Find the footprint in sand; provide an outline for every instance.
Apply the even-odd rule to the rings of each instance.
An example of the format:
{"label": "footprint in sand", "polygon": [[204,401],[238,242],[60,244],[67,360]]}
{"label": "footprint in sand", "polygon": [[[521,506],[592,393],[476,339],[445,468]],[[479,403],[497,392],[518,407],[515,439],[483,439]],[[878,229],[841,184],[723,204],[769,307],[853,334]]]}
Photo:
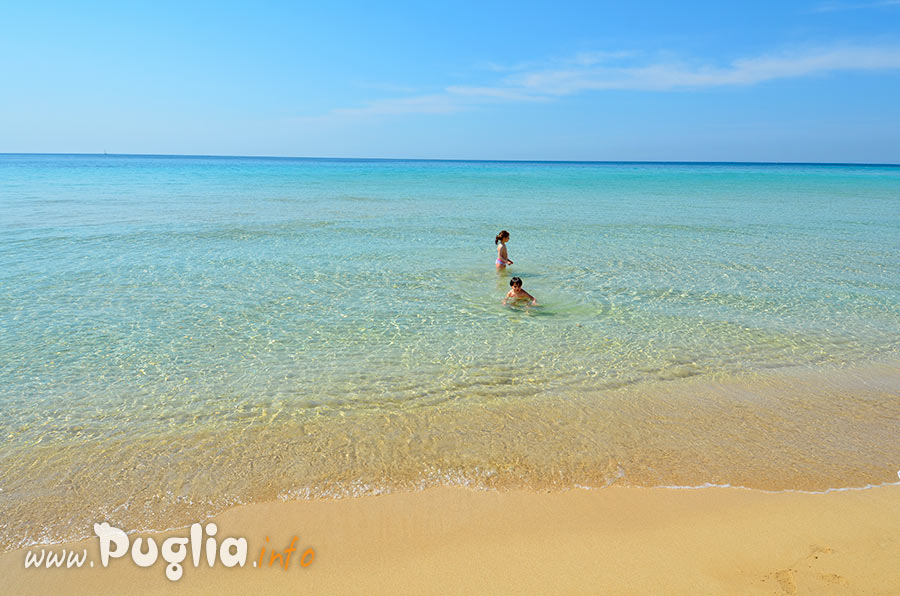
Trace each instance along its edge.
{"label": "footprint in sand", "polygon": [[828,547],[823,547],[816,545],[810,545],[810,554],[806,557],[807,559],[811,556],[815,557],[819,554],[832,554],[834,550]]}
{"label": "footprint in sand", "polygon": [[823,581],[830,584],[849,585],[849,581],[845,578],[837,574],[829,573],[831,574],[819,574],[819,578]]}
{"label": "footprint in sand", "polygon": [[797,593],[797,588],[794,575],[794,571],[791,569],[787,569],[776,572],[774,576],[784,592],[784,593],[792,595]]}
{"label": "footprint in sand", "polygon": [[[848,586],[849,582],[845,577],[832,573],[813,573],[812,569],[816,562],[825,556],[833,554],[834,550],[826,546],[811,545],[809,554],[795,561],[787,568],[768,574],[765,578],[774,578],[781,588],[784,594],[793,595],[797,594],[798,588],[798,572],[803,585],[808,586],[807,582],[812,580],[812,583],[821,582],[832,585]],[[814,587],[810,585],[811,593],[815,593]],[[801,566],[806,569],[800,570]]]}

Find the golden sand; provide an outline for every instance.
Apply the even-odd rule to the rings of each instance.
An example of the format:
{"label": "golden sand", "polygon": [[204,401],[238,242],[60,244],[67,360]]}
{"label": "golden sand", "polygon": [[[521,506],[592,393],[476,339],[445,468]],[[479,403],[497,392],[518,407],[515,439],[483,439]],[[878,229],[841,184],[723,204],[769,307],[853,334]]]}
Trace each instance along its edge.
{"label": "golden sand", "polygon": [[[80,569],[24,569],[24,550],[9,552],[0,557],[0,573],[10,594],[157,594],[582,594],[900,594],[900,485],[818,494],[715,488],[687,490],[612,487],[607,489],[553,492],[489,491],[449,488],[348,499],[281,502],[236,507],[218,516],[219,536],[244,536],[250,544],[245,568],[192,567],[190,555],[179,582],[166,580],[163,560],[148,568],[139,568],[128,558],[112,560],[108,568],[100,567],[96,539],[52,548],[87,548],[96,567]],[[295,535],[298,551],[288,569],[252,566],[265,542],[283,550]],[[307,568],[300,567],[297,553],[312,547],[316,557]],[[154,535],[159,542],[169,535],[188,535],[185,529]]]}
{"label": "golden sand", "polygon": [[557,490],[579,486],[693,486],[711,484],[774,490],[876,485],[895,480],[900,464],[900,361],[881,365],[815,370],[796,368],[712,380],[699,377],[655,384],[640,384],[600,393],[576,391],[505,402],[490,401],[385,410],[352,407],[341,413],[212,429],[204,427],[175,428],[167,435],[127,436],[124,430],[116,440],[74,438],[71,443],[23,444],[0,459],[4,500],[0,500],[0,552],[38,540],[69,541],[87,537],[100,512],[122,527],[136,530],[181,527],[237,504],[396,492],[449,485],[508,490]]}

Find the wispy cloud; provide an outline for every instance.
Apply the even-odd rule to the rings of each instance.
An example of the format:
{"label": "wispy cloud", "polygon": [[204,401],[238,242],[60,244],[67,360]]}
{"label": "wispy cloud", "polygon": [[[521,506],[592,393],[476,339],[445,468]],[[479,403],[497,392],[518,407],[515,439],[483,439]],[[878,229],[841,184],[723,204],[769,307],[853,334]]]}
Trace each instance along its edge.
{"label": "wispy cloud", "polygon": [[525,61],[509,65],[505,65],[494,62],[484,62],[480,65],[485,69],[497,72],[512,72],[537,69],[546,67],[550,64],[558,66],[590,66],[601,62],[625,58],[637,55],[634,51],[621,50],[604,52],[595,51],[587,52],[580,52],[567,57],[541,61]]}
{"label": "wispy cloud", "polygon": [[361,81],[356,81],[355,85],[362,88],[365,88],[392,93],[414,93],[418,90],[414,87],[405,85],[400,85],[389,83]]}
{"label": "wispy cloud", "polygon": [[439,93],[377,100],[368,102],[365,106],[350,108],[339,108],[332,110],[330,114],[341,116],[386,115],[401,114],[444,114],[458,111],[464,107],[461,102],[456,100],[451,93]]}
{"label": "wispy cloud", "polygon": [[726,65],[679,61],[669,57],[644,58],[632,52],[608,52],[584,53],[539,66],[533,63],[504,68],[506,75],[486,84],[449,86],[435,93],[376,100],[359,107],[332,110],[327,117],[344,117],[407,114],[446,114],[494,103],[523,102],[544,102],[583,92],[611,90],[637,90],[659,92],[732,86],[749,86],[773,80],[825,75],[840,71],[863,71],[900,69],[900,46],[841,46],[835,47],[783,52],[738,59]]}
{"label": "wispy cloud", "polygon": [[868,70],[900,68],[900,48],[844,47],[795,53],[774,54],[736,60],[724,67],[702,64],[693,65],[673,61],[653,62],[643,65],[618,66],[606,64],[576,68],[542,70],[507,76],[498,87],[526,93],[555,96],[567,95],[588,90],[637,90],[664,91],[688,88],[703,88],[736,85],[752,85],[771,80],[817,75],[844,70]]}
{"label": "wispy cloud", "polygon": [[860,3],[852,3],[833,1],[825,2],[813,8],[812,12],[831,12],[882,7],[895,6],[900,6],[900,0],[879,0],[879,1]]}

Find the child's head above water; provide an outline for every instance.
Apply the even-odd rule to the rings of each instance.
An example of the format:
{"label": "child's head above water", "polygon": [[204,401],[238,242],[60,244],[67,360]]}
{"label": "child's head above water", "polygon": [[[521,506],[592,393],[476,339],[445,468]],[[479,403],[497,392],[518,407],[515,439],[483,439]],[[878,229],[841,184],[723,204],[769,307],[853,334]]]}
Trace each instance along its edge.
{"label": "child's head above water", "polygon": [[509,300],[520,301],[524,299],[531,300],[531,305],[537,305],[537,300],[530,294],[522,288],[522,281],[520,277],[513,277],[510,281],[511,289],[503,300],[503,304],[507,304]]}
{"label": "child's head above water", "polygon": [[501,231],[495,238],[495,245],[500,243],[500,241],[505,242],[509,240],[509,232],[505,230],[501,230]]}

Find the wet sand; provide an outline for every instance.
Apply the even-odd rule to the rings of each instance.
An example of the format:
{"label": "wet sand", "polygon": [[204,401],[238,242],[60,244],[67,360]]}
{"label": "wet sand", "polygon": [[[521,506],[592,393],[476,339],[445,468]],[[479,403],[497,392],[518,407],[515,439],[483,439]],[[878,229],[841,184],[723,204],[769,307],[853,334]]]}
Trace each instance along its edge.
{"label": "wet sand", "polygon": [[[891,594],[900,591],[900,485],[867,489],[814,494],[790,492],[775,493],[731,488],[708,488],[687,490],[616,487],[555,492],[517,491],[478,491],[454,487],[348,499],[281,502],[236,507],[217,516],[218,538],[244,536],[250,544],[245,568],[193,567],[189,553],[183,577],[176,583],[166,579],[162,558],[149,568],[138,568],[129,557],[112,560],[108,569],[100,566],[96,539],[52,548],[87,548],[96,567],[81,569],[24,569],[24,550],[0,555],[0,574],[9,593],[243,594],[247,593],[372,594],[582,594]],[[288,569],[253,567],[267,535],[271,545],[284,550],[296,534],[296,552]],[[300,567],[298,557],[307,547],[315,550],[315,557],[307,568]],[[169,535],[188,536],[187,529],[154,535],[160,541]]]}
{"label": "wet sand", "polygon": [[38,541],[67,542],[90,536],[90,526],[102,514],[125,529],[148,530],[181,527],[242,503],[260,503],[289,499],[330,499],[451,486],[508,490],[560,490],[573,487],[726,485],[768,490],[802,489],[816,491],[837,487],[877,485],[895,481],[900,464],[900,362],[810,371],[801,367],[715,379],[700,377],[622,387],[600,393],[574,390],[516,400],[453,403],[388,410],[356,408],[211,429],[202,424],[147,437],[124,435],[114,441],[81,437],[10,447],[0,461],[0,552]]}

